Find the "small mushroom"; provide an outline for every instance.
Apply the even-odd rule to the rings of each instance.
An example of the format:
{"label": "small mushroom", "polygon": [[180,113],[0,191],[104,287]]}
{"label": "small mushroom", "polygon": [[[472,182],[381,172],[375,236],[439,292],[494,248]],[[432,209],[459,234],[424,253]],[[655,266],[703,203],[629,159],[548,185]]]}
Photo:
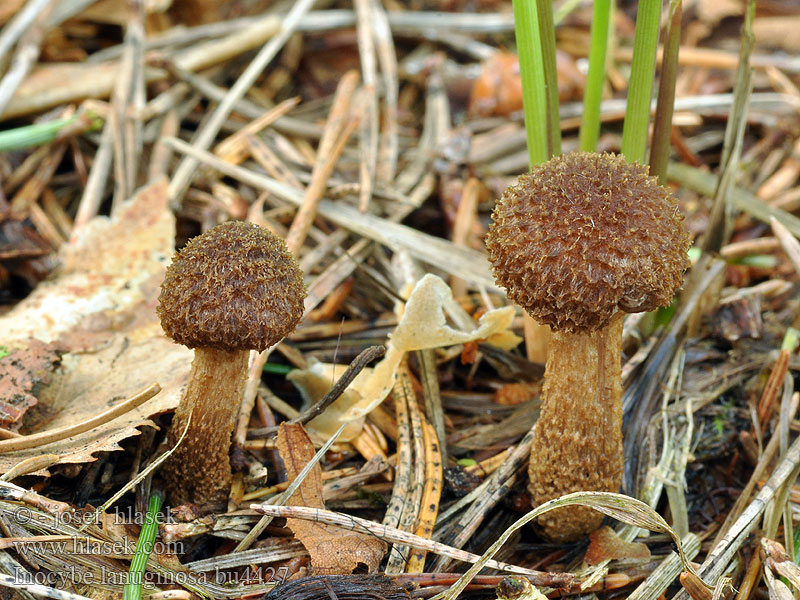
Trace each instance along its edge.
{"label": "small mushroom", "polygon": [[229,453],[232,432],[247,376],[250,350],[263,350],[277,343],[294,329],[302,316],[305,290],[300,269],[282,240],[265,229],[250,223],[234,221],[222,224],[191,240],[175,257],[166,272],[157,309],[162,327],[169,338],[195,350],[187,387],[175,414],[168,438],[169,445],[174,446],[189,423],[185,438],[162,468],[170,501],[175,505],[190,502],[200,505],[219,504],[226,500],[231,484]]}
{"label": "small mushroom", "polygon": [[[497,283],[506,289],[508,297],[525,309],[533,318],[553,328],[546,366],[540,417],[535,426],[529,466],[529,491],[536,505],[574,491],[617,491],[621,483],[623,468],[621,385],[621,346],[623,313],[649,311],[668,304],[682,283],[690,240],[675,200],[644,167],[612,154],[574,153],[557,157],[535,167],[506,190],[496,206],[486,243]],[[552,510],[537,520],[545,536],[562,542],[576,539],[600,526],[603,515],[585,506]]]}

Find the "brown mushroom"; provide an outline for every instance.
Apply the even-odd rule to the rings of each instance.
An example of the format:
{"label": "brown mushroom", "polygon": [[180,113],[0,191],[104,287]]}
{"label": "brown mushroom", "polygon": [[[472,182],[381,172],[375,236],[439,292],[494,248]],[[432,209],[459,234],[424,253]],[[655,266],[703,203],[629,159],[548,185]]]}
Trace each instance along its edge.
{"label": "brown mushroom", "polygon": [[163,282],[157,310],[164,332],[175,341],[195,350],[187,387],[175,414],[167,440],[174,447],[189,422],[185,438],[162,468],[170,501],[174,504],[192,502],[199,505],[218,504],[226,500],[231,481],[229,454],[232,431],[246,380],[250,350],[263,350],[277,343],[294,329],[302,316],[305,290],[300,269],[282,240],[265,229],[250,223],[233,221],[222,224],[193,239],[174,257]]}
{"label": "brown mushroom", "polygon": [[[507,189],[496,206],[486,243],[496,279],[510,298],[540,322],[549,325],[553,332],[548,352],[540,418],[536,423],[529,467],[529,490],[536,505],[574,491],[617,491],[621,483],[623,464],[620,365],[623,312],[649,311],[668,304],[682,283],[690,240],[675,200],[644,167],[612,154],[571,153],[538,165]],[[600,526],[603,515],[587,507],[569,507],[548,512],[537,521],[547,537],[561,541],[574,540]]]}

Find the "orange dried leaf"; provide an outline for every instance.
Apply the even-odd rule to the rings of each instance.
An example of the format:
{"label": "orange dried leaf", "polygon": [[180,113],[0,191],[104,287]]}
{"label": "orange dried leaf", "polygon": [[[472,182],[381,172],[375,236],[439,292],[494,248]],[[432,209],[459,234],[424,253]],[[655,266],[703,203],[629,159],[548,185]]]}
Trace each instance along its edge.
{"label": "orange dried leaf", "polygon": [[697,575],[687,571],[681,573],[679,580],[682,586],[693,600],[712,600],[713,595],[711,590],[707,588]]}
{"label": "orange dried leaf", "polygon": [[584,559],[588,565],[597,565],[605,560],[628,559],[634,559],[649,560],[650,552],[645,544],[637,542],[627,542],[622,539],[608,526],[604,526],[589,534],[590,544]]}
{"label": "orange dried leaf", "polygon": [[472,341],[464,343],[461,355],[461,363],[462,365],[474,363],[477,359],[478,351],[478,341]]}
{"label": "orange dried leaf", "polygon": [[[375,537],[344,530],[335,526],[299,519],[287,519],[287,525],[307,549],[311,557],[311,565],[316,575],[350,574],[357,568],[364,566],[373,573],[378,568],[387,548],[384,542]],[[285,466],[289,481],[293,481],[315,454],[313,444],[302,426],[281,424],[278,433],[277,445]],[[322,474],[320,466],[316,464],[286,504],[325,509],[322,492]]]}
{"label": "orange dried leaf", "polygon": [[469,114],[477,116],[500,115],[508,115],[514,112],[522,110],[522,87],[518,57],[514,54],[499,52],[485,60],[480,74],[473,84],[469,102]]}

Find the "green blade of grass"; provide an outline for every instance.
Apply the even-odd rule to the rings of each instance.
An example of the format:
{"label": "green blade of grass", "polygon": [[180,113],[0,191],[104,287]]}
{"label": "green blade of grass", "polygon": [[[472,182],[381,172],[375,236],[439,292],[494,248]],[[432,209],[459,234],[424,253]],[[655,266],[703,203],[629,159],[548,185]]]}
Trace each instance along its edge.
{"label": "green blade of grass", "polygon": [[95,114],[87,112],[81,112],[72,116],[6,130],[0,132],[0,151],[4,152],[39,146],[54,141],[63,133],[69,133],[75,135],[98,130],[103,124],[103,120]]}
{"label": "green blade of grass", "polygon": [[549,159],[547,128],[547,100],[537,6],[535,0],[514,0],[513,4],[515,27],[515,33],[520,65],[520,71],[522,86],[523,104],[529,159],[531,166],[545,161]]}
{"label": "green blade of grass", "polygon": [[659,33],[661,0],[641,0],[638,5],[633,55],[621,147],[622,153],[629,162],[637,162],[644,164],[646,156],[647,139],[657,46]]}
{"label": "green blade of grass", "polygon": [[145,569],[149,556],[152,551],[158,530],[158,515],[160,511],[162,500],[161,495],[156,493],[150,497],[148,510],[137,541],[135,554],[131,562],[128,579],[123,588],[123,600],[141,600]]}
{"label": "green blade of grass", "polygon": [[551,0],[537,0],[537,8],[540,40],[541,44],[542,60],[547,98],[547,122],[548,156],[561,155],[561,137],[559,107],[559,96],[557,74],[555,31],[552,2]]}
{"label": "green blade of grass", "polygon": [[682,0],[670,0],[669,11],[669,22],[664,53],[663,57],[657,104],[655,114],[650,159],[650,174],[657,177],[662,185],[667,184],[666,174],[669,157],[676,82],[678,67],[678,58],[680,46],[682,6]]}
{"label": "green blade of grass", "polygon": [[580,151],[596,152],[600,128],[600,109],[605,78],[605,71],[608,41],[609,23],[611,0],[595,0],[591,28],[591,44],[589,58],[589,68],[584,96],[584,106],[583,119],[580,129]]}

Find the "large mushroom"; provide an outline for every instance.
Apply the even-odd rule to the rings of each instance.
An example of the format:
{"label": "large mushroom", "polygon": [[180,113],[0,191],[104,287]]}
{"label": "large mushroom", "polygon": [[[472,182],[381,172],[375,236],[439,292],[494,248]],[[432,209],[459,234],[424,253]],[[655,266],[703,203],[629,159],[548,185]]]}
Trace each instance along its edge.
{"label": "large mushroom", "polygon": [[[690,240],[673,196],[643,167],[614,154],[571,153],[536,166],[505,191],[496,206],[486,243],[496,279],[510,297],[535,319],[551,327],[552,333],[546,365],[540,417],[535,426],[529,466],[529,491],[536,505],[574,491],[617,491],[621,483],[623,468],[621,385],[621,348],[623,313],[649,311],[668,304],[682,283]],[[537,520],[545,536],[557,541],[574,540],[598,527],[604,516],[588,507],[571,507],[552,510]]]}
{"label": "large mushroom", "polygon": [[305,290],[300,269],[283,241],[265,229],[250,223],[233,221],[222,224],[193,239],[174,257],[163,282],[157,310],[164,332],[175,341],[195,350],[186,391],[176,411],[168,437],[169,445],[174,446],[188,425],[184,439],[162,468],[170,501],[174,504],[191,502],[200,505],[220,504],[226,500],[232,482],[229,455],[231,436],[247,376],[250,350],[263,350],[277,343],[294,329],[302,316]]}

